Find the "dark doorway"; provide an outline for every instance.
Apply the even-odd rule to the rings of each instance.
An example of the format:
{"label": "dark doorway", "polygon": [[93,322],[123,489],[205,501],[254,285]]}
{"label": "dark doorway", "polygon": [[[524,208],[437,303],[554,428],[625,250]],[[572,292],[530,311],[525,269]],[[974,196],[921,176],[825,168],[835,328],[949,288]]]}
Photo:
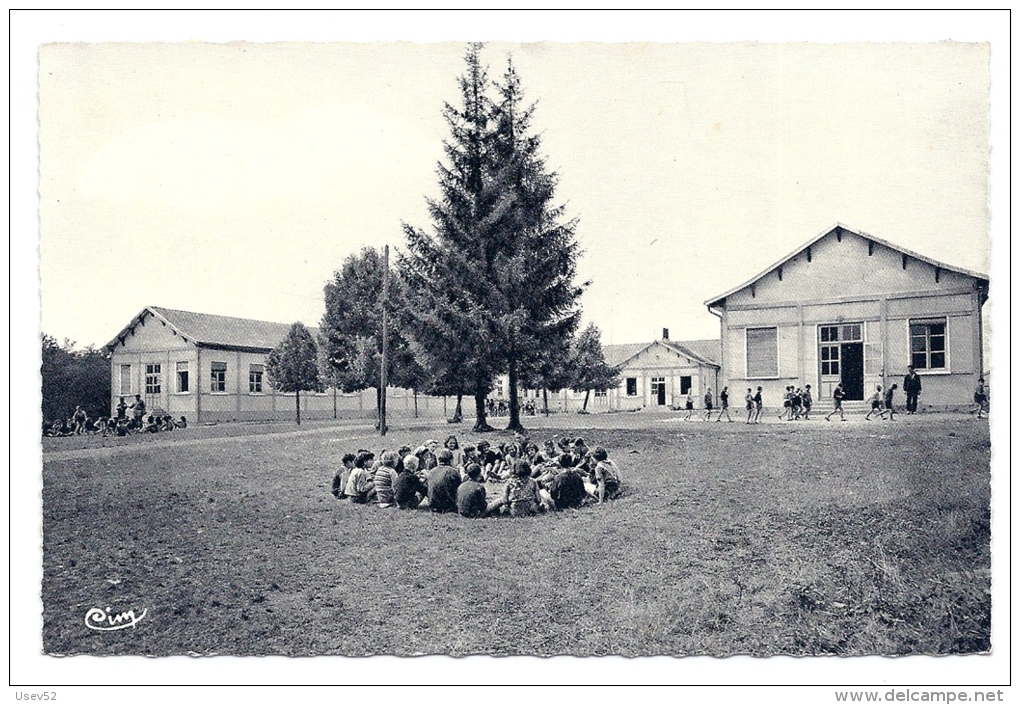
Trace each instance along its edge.
{"label": "dark doorway", "polygon": [[664,383],[660,383],[658,387],[658,394],[657,399],[658,405],[662,406],[666,404],[666,389]]}
{"label": "dark doorway", "polygon": [[864,400],[863,348],[863,343],[845,343],[840,346],[840,355],[842,359],[841,380],[846,395],[846,399],[852,401]]}

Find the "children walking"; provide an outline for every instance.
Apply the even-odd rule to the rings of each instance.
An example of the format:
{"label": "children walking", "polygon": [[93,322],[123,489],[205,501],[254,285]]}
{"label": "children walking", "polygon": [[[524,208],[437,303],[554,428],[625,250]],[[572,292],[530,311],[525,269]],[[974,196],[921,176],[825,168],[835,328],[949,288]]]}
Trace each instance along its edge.
{"label": "children walking", "polygon": [[893,398],[895,390],[898,388],[898,385],[894,384],[887,388],[884,397],[884,404],[885,408],[883,412],[883,419],[887,411],[889,420],[894,420]]}
{"label": "children walking", "polygon": [[763,414],[763,408],[762,387],[758,386],[753,399],[755,406],[755,410],[754,423],[759,423]]}
{"label": "children walking", "polygon": [[704,397],[704,405],[705,415],[704,420],[710,422],[713,408],[713,398],[711,388],[708,388]]}
{"label": "children walking", "polygon": [[845,391],[840,381],[833,390],[833,401],[834,407],[832,411],[825,417],[826,421],[830,421],[832,416],[837,413],[839,414],[841,421],[846,421],[842,405],[842,403],[846,395]]}
{"label": "children walking", "polygon": [[791,406],[790,408],[791,420],[800,420],[801,416],[802,400],[802,390],[798,388],[792,392],[790,402]]}
{"label": "children walking", "polygon": [[882,398],[883,398],[881,385],[876,385],[876,390],[869,398],[871,408],[870,409],[865,417],[866,421],[871,420],[873,414],[884,418],[884,411],[882,408]]}
{"label": "children walking", "polygon": [[753,391],[752,388],[748,388],[745,397],[745,407],[747,411],[747,419],[745,423],[748,424],[752,423],[752,418],[754,414],[755,407]]}
{"label": "children walking", "polygon": [[725,413],[729,423],[733,421],[729,412],[729,399],[728,386],[725,386],[720,393],[720,407],[719,417],[715,420],[719,423],[722,419],[722,417]]}
{"label": "children walking", "polygon": [[786,418],[792,419],[792,410],[793,386],[787,386],[784,391],[783,411],[778,416],[778,420],[783,420]]}

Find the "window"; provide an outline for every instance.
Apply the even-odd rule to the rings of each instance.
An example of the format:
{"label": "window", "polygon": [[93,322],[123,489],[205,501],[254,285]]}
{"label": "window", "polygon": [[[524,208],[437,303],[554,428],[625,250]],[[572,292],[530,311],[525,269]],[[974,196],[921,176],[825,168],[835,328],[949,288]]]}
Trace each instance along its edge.
{"label": "window", "polygon": [[131,364],[122,364],[120,367],[120,395],[131,395]]}
{"label": "window", "polygon": [[918,370],[943,370],[947,368],[946,347],[946,321],[943,319],[927,321],[911,321],[909,327],[911,359],[911,365]]}
{"label": "window", "polygon": [[177,384],[177,393],[189,393],[189,375],[188,362],[176,362]]}
{"label": "window", "polygon": [[606,397],[607,395],[607,390],[595,390],[595,397]]}
{"label": "window", "polygon": [[692,386],[692,376],[681,376],[680,380],[680,394],[683,395],[690,393]]}
{"label": "window", "polygon": [[638,393],[637,388],[637,378],[626,378],[626,396],[637,396]]}
{"label": "window", "polygon": [[255,394],[261,394],[263,391],[263,376],[264,366],[261,364],[251,364],[249,367],[249,392]]}
{"label": "window", "polygon": [[226,376],[227,366],[225,362],[211,362],[211,392],[216,393],[226,393]]}
{"label": "window", "polygon": [[839,345],[822,345],[820,349],[821,365],[821,374],[824,376],[839,376],[839,354],[840,350]]}
{"label": "window", "polygon": [[862,324],[851,324],[841,326],[841,342],[858,342],[862,341]]}
{"label": "window", "polygon": [[778,377],[778,361],[777,328],[746,328],[746,364],[747,378],[773,378]]}
{"label": "window", "polygon": [[146,364],[145,385],[145,393],[148,395],[157,395],[161,393],[161,364]]}
{"label": "window", "polygon": [[[843,354],[841,344],[850,343],[859,343],[863,342],[864,325],[860,323],[830,324],[819,326],[818,331],[820,372],[823,377],[840,377]],[[871,365],[881,367],[881,349],[872,345],[869,352],[872,357]]]}

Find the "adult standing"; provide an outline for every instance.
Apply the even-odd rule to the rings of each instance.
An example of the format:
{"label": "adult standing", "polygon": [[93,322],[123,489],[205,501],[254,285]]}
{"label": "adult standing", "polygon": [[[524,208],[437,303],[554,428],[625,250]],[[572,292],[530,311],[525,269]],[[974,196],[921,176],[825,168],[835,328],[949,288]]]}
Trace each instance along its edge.
{"label": "adult standing", "polygon": [[903,389],[906,399],[906,406],[907,412],[910,416],[915,413],[917,409],[918,398],[922,388],[920,376],[917,374],[913,366],[909,366],[907,375],[905,375],[903,383]]}
{"label": "adult standing", "polygon": [[72,418],[74,423],[74,429],[73,431],[75,435],[80,435],[86,432],[86,427],[87,415],[80,405],[77,405]]}
{"label": "adult standing", "polygon": [[134,403],[130,407],[133,412],[134,425],[136,429],[141,429],[145,423],[143,423],[146,410],[146,406],[144,401],[139,394],[136,394]]}

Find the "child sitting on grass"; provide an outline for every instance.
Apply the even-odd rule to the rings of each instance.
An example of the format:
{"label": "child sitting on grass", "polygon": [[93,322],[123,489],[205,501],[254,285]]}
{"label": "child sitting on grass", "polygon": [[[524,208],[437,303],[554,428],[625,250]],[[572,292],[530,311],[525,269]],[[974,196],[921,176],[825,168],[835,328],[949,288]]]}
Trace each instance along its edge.
{"label": "child sitting on grass", "polygon": [[355,467],[350,473],[345,491],[351,502],[357,504],[366,504],[373,499],[375,494],[373,480],[369,468],[374,460],[374,454],[366,451],[359,454],[355,461]]}
{"label": "child sitting on grass", "polygon": [[513,473],[507,482],[504,493],[504,504],[508,509],[509,515],[514,518],[537,515],[541,509],[538,484],[530,477],[532,469],[526,461],[520,460],[514,465]]}
{"label": "child sitting on grass", "polygon": [[331,492],[335,498],[340,499],[346,498],[346,488],[350,473],[353,470],[356,457],[353,453],[348,453],[343,456],[341,466],[336,472],[333,479]]}
{"label": "child sitting on grass", "polygon": [[585,487],[583,475],[572,468],[567,467],[552,477],[548,484],[548,491],[551,499],[556,509],[579,508],[591,499]]}
{"label": "child sitting on grass", "polygon": [[596,483],[596,497],[599,503],[603,503],[607,499],[614,499],[620,491],[620,479],[619,470],[614,461],[608,459],[608,454],[605,448],[597,447],[592,454],[596,462],[594,471]]}
{"label": "child sitting on grass", "polygon": [[453,455],[451,451],[444,448],[436,455],[438,465],[429,472],[427,480],[429,509],[434,512],[457,512],[457,489],[461,482],[460,472],[451,466]]}
{"label": "child sitting on grass", "polygon": [[481,467],[475,463],[470,463],[466,469],[467,479],[458,486],[456,496],[457,508],[460,515],[469,518],[476,518],[485,516],[487,509],[485,486],[482,481]]}
{"label": "child sitting on grass", "polygon": [[396,473],[395,468],[399,457],[396,451],[387,451],[382,454],[381,462],[376,466],[373,479],[377,502],[381,508],[388,508],[394,504],[393,484],[396,479]]}
{"label": "child sitting on grass", "polygon": [[411,454],[404,458],[402,467],[398,465],[396,478],[393,482],[393,495],[396,506],[401,509],[415,509],[419,507],[422,498],[427,495],[427,487],[418,474],[419,464],[419,459]]}
{"label": "child sitting on grass", "polygon": [[477,451],[479,463],[483,471],[483,475],[487,481],[502,481],[504,469],[504,461],[500,454],[491,449],[489,442],[484,440],[478,443]]}

